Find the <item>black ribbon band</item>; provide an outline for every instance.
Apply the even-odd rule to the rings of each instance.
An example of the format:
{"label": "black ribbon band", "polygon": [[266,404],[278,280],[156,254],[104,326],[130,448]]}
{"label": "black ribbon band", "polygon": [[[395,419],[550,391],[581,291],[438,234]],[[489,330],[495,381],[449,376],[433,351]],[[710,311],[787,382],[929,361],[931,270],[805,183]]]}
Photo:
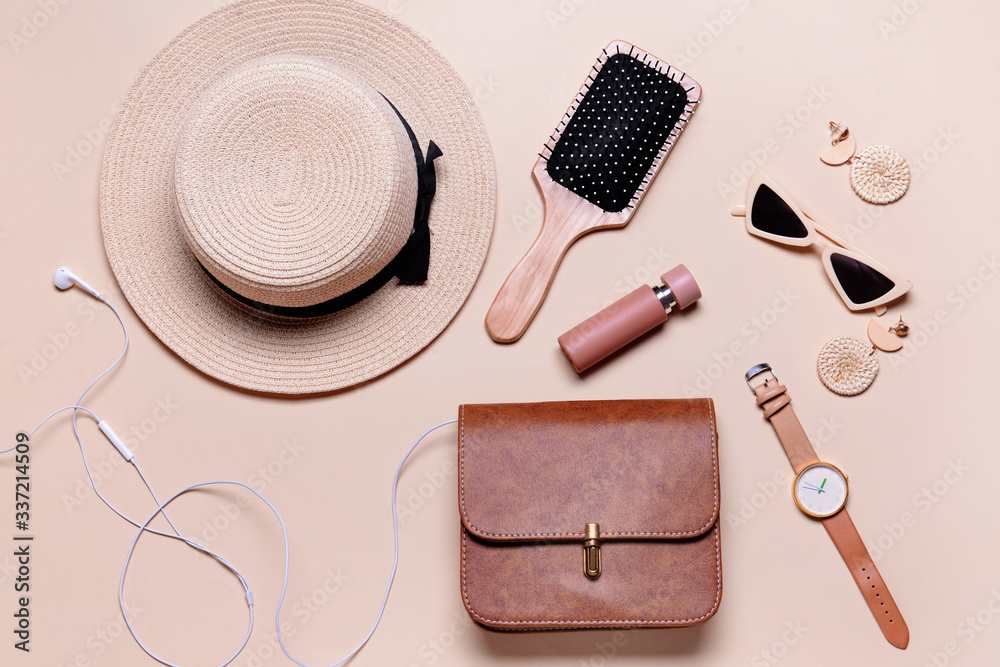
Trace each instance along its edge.
{"label": "black ribbon band", "polygon": [[433,141],[429,141],[426,158],[422,152],[414,132],[405,119],[391,102],[383,96],[402,123],[410,140],[414,155],[418,180],[418,189],[412,230],[402,249],[379,273],[361,285],[332,299],[315,305],[299,307],[279,306],[260,302],[241,295],[222,283],[203,266],[206,273],[223,291],[235,299],[260,311],[288,317],[305,318],[319,317],[339,311],[358,303],[380,289],[394,276],[404,283],[421,283],[426,281],[430,262],[430,233],[428,222],[431,203],[436,191],[436,175],[433,161],[444,153]]}

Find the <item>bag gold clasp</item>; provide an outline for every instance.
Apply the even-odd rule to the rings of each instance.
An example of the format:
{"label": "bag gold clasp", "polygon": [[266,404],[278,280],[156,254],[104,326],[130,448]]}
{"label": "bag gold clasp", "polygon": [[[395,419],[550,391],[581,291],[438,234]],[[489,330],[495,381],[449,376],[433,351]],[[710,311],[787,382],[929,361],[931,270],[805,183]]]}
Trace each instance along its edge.
{"label": "bag gold clasp", "polygon": [[583,543],[584,565],[584,574],[590,579],[597,579],[602,573],[600,528],[598,523],[587,523],[585,526],[585,535]]}

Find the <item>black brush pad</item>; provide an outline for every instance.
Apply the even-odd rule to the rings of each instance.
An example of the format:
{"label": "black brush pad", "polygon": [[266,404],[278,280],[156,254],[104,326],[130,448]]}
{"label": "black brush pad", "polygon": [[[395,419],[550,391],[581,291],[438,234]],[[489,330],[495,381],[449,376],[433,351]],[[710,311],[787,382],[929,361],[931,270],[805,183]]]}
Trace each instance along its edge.
{"label": "black brush pad", "polygon": [[685,109],[688,99],[685,88],[665,74],[623,53],[609,56],[576,109],[547,160],[547,171],[553,180],[607,212],[618,212],[627,207],[638,192],[654,160],[663,147]]}

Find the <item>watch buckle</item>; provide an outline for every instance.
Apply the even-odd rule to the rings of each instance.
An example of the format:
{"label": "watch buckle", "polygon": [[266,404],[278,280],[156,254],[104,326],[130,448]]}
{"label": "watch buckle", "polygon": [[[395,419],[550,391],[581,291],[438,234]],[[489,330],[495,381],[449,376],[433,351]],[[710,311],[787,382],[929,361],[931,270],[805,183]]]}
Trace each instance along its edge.
{"label": "watch buckle", "polygon": [[[773,376],[773,371],[768,363],[762,363],[753,366],[746,372],[745,379],[752,393],[755,393],[753,385],[750,382],[752,378],[762,373],[770,371]],[[767,385],[767,379],[764,384]]]}

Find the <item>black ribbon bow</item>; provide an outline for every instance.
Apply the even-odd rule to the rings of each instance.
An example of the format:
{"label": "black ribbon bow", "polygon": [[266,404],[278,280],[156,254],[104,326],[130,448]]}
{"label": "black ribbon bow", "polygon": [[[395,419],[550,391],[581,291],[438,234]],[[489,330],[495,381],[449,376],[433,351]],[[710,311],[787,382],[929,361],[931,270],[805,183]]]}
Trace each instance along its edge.
{"label": "black ribbon bow", "polygon": [[414,147],[414,154],[417,161],[418,189],[413,228],[406,243],[391,264],[395,264],[394,275],[403,283],[421,283],[426,281],[430,262],[430,232],[428,222],[431,203],[436,191],[436,174],[433,161],[444,154],[433,141],[429,142],[426,157],[422,156],[415,139],[411,136]]}

